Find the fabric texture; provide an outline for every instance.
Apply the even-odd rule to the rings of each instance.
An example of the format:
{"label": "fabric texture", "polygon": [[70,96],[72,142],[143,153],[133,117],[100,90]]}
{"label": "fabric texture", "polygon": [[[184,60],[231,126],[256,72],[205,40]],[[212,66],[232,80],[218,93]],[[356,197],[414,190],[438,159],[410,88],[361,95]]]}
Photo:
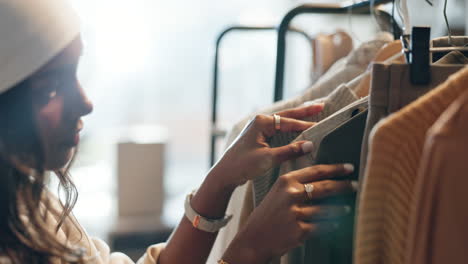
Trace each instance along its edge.
{"label": "fabric texture", "polygon": [[428,132],[425,143],[423,155],[415,185],[414,195],[410,209],[410,222],[408,230],[408,245],[405,257],[405,264],[424,264],[428,263],[435,264],[450,263],[457,264],[466,263],[468,256],[466,248],[468,244],[468,210],[466,210],[466,186],[468,186],[468,148],[463,146],[468,146],[468,89],[468,84],[464,82],[465,90],[464,95],[450,106]]}
{"label": "fabric texture", "polygon": [[[317,164],[316,161],[318,153],[321,147],[322,140],[328,136],[332,132],[339,127],[344,124],[352,118],[356,111],[361,112],[366,110],[368,106],[368,98],[365,97],[343,108],[339,111],[318,123],[313,127],[305,131],[298,137],[294,141],[294,142],[303,140],[312,141],[315,146],[312,152],[297,159],[283,163],[280,169],[279,175],[282,175],[291,171],[308,167]],[[304,263],[308,263],[312,260],[321,263],[331,263],[332,246],[333,242],[331,239],[332,235],[326,236],[308,240],[305,245],[291,251],[281,259],[281,263],[292,263],[297,264]],[[361,145],[359,142],[359,149]]]}
{"label": "fabric texture", "polygon": [[[393,40],[392,34],[382,33],[377,36],[375,40],[364,43],[346,57],[336,62],[320,80],[305,91],[303,95],[297,96],[291,99],[275,103],[271,106],[256,112],[260,114],[271,114],[285,109],[297,107],[308,101],[310,101],[327,96],[329,94],[340,85],[351,80],[364,72],[375,55],[381,47]],[[227,210],[227,214],[232,214],[233,217],[229,225],[222,229],[219,233],[207,262],[209,264],[215,263],[220,259],[239,229],[243,224],[253,210],[253,204],[247,204],[243,201],[252,200],[252,191],[251,181],[235,190],[230,200]],[[226,146],[230,146],[234,141],[248,122],[254,115],[240,121],[232,128],[227,137],[227,141]]]}
{"label": "fabric texture", "polygon": [[429,85],[412,85],[410,78],[410,67],[406,64],[392,64],[388,65],[379,63],[373,64],[369,104],[369,113],[366,126],[361,154],[360,177],[362,183],[365,169],[367,164],[369,135],[377,122],[412,102],[446,80],[449,76],[463,68],[463,65],[449,65],[435,64],[431,65],[431,79]]}
{"label": "fabric texture", "polygon": [[73,9],[69,6],[68,1],[58,0],[6,0],[0,2],[0,36],[2,36],[0,46],[0,93],[4,92],[16,85],[38,70],[68,45],[74,39],[78,36],[80,31],[78,18]]}
{"label": "fabric texture", "polygon": [[[134,264],[134,262],[127,256],[121,253],[111,253],[108,245],[103,241],[97,238],[90,237],[74,217],[71,215],[65,220],[63,225],[56,234],[59,240],[71,246],[83,249],[85,253],[83,260],[83,264]],[[45,202],[41,202],[40,206],[40,210],[44,210],[49,209],[46,215],[46,221],[51,233],[55,233],[55,229],[58,224],[63,208],[57,198],[51,193],[46,191],[47,198],[49,202],[49,206],[45,207]],[[160,253],[166,245],[162,244],[150,246],[145,254],[138,262],[138,264],[156,264]],[[0,264],[16,264],[11,262],[9,259],[0,257]],[[62,263],[57,259],[52,260],[52,264],[57,264]],[[26,222],[29,220],[22,216],[22,220]]]}
{"label": "fabric texture", "polygon": [[[407,247],[407,239],[410,209],[410,203],[414,197],[415,183],[417,172],[420,166],[425,137],[428,130],[448,107],[453,102],[465,92],[468,81],[468,68],[449,77],[447,81],[381,122],[374,129],[371,136],[369,157],[361,192],[357,217],[355,252],[355,264],[362,264],[390,263],[395,264],[404,263],[404,258]],[[433,65],[431,73],[435,73]]]}

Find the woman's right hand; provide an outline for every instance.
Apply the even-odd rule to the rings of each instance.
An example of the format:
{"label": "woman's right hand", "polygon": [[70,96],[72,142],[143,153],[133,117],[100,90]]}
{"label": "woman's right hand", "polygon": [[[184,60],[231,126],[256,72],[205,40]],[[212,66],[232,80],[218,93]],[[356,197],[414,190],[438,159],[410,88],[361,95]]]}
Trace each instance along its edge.
{"label": "woman's right hand", "polygon": [[[326,205],[314,203],[323,199],[352,193],[356,191],[355,183],[349,180],[340,179],[352,172],[354,168],[350,165],[342,164],[338,165],[318,165],[295,171],[280,176],[271,190],[262,202],[251,215],[245,227],[238,234],[226,252],[224,260],[231,264],[242,263],[267,263],[271,258],[280,256],[303,243],[306,239],[319,234],[332,231],[337,228],[337,220],[351,212],[351,208],[346,205]],[[310,200],[305,190],[305,184],[312,184],[314,188]]]}

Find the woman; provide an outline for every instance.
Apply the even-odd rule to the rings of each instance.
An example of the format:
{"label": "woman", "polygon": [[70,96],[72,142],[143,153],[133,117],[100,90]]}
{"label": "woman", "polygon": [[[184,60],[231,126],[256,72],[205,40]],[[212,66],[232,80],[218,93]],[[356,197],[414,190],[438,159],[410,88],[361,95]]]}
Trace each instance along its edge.
{"label": "woman", "polygon": [[[0,121],[2,125],[0,132],[0,263],[132,263],[130,259],[122,254],[109,254],[109,248],[101,240],[90,238],[71,214],[76,198],[76,190],[67,172],[79,141],[79,132],[83,127],[82,116],[91,113],[92,107],[76,77],[76,71],[83,48],[75,15],[63,0],[8,0],[0,2],[0,99]],[[229,218],[224,215],[230,196],[236,187],[264,173],[281,162],[292,159],[311,151],[312,143],[300,142],[279,148],[269,148],[267,138],[278,132],[303,131],[314,124],[297,120],[320,112],[323,106],[317,105],[282,112],[275,116],[257,116],[209,172],[196,194],[188,197],[185,215],[167,244],[151,246],[138,263],[205,263],[216,236],[216,231],[228,222]],[[264,263],[298,245],[308,237],[335,229],[334,220],[347,214],[346,206],[334,206],[314,205],[308,202],[355,191],[350,181],[332,179],[348,175],[354,168],[350,165],[324,165],[311,167],[281,176],[265,200],[250,217],[247,225],[239,233],[218,263]],[[59,178],[66,195],[64,204],[46,190],[45,184],[47,172],[53,172]]]}

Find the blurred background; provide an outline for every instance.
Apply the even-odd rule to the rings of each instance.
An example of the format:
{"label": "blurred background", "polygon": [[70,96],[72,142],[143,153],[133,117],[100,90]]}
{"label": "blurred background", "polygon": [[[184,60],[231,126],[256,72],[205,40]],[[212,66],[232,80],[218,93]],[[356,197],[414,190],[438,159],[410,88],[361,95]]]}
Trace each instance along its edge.
{"label": "blurred background", "polygon": [[[209,168],[210,122],[214,52],[216,39],[222,30],[231,25],[278,25],[288,10],[306,1],[284,0],[203,0],[199,1],[123,0],[70,0],[82,19],[82,33],[85,49],[79,68],[80,79],[95,107],[93,114],[85,118],[85,127],[79,154],[72,172],[81,195],[74,212],[91,235],[97,236],[109,241],[114,248],[119,247],[118,239],[133,234],[145,234],[148,241],[164,240],[183,215],[183,202],[186,194],[200,184]],[[276,32],[232,34],[223,39],[220,52],[219,112],[220,126],[225,130],[254,110],[271,103],[273,99],[274,66],[276,53]],[[306,30],[308,34],[329,33],[341,28],[353,37],[355,47],[374,36],[379,28],[371,16],[329,15],[307,15],[294,20],[293,26]],[[306,39],[296,34],[288,34],[285,98],[290,97],[306,88],[310,83],[312,52]],[[441,24],[442,12],[440,8],[432,8],[422,0],[408,1],[419,8],[410,8],[414,24],[433,26],[436,33]],[[449,17],[454,28],[464,30],[464,1],[450,0]],[[154,176],[150,184],[138,185],[139,173]],[[143,168],[138,164],[147,157],[151,166]],[[152,205],[157,209],[146,213],[144,209]],[[148,144],[150,149],[140,150],[138,146]],[[125,197],[132,197],[131,202],[125,203]],[[217,148],[223,150],[221,139]]]}

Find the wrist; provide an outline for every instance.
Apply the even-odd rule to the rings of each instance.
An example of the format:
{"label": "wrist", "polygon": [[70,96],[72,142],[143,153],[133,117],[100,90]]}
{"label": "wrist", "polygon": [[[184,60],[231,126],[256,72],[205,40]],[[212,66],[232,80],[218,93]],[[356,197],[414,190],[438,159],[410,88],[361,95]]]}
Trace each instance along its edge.
{"label": "wrist", "polygon": [[192,197],[191,204],[192,208],[199,214],[207,218],[212,219],[219,219],[225,217],[225,212],[231,196],[233,192],[237,186],[233,185],[229,181],[225,181],[223,177],[213,168],[208,174],[205,179],[203,183],[198,190],[196,194]]}
{"label": "wrist", "polygon": [[216,164],[209,172],[206,178],[207,182],[208,181],[219,190],[221,190],[225,192],[233,192],[239,185],[239,181],[236,179],[235,174],[233,170],[225,169],[222,165]]}

